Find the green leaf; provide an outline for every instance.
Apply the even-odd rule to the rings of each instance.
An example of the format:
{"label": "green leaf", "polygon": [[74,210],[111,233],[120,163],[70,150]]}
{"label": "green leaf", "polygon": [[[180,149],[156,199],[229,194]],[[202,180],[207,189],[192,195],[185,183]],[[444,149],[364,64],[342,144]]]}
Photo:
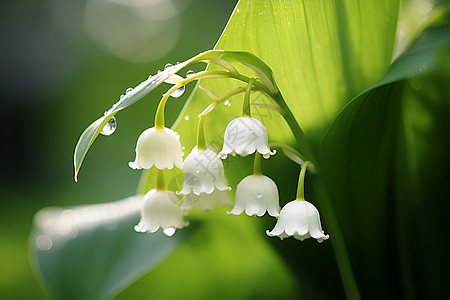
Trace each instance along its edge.
{"label": "green leaf", "polygon": [[[440,199],[442,191],[438,174],[446,174],[449,163],[442,149],[448,149],[447,134],[444,128],[449,128],[450,108],[448,101],[448,89],[441,75],[436,75],[436,71],[443,70],[444,78],[449,78],[448,50],[450,45],[450,27],[441,27],[426,32],[396,61],[383,79],[353,99],[340,113],[331,125],[322,143],[320,159],[321,169],[348,247],[353,255],[353,264],[361,290],[372,290],[371,297],[383,297],[388,293],[413,298],[417,297],[430,298],[439,298],[443,297],[436,287],[440,281],[435,268],[441,263],[443,255],[433,259],[431,254],[418,255],[423,250],[412,250],[423,247],[416,244],[418,236],[422,242],[432,243],[440,237],[433,230],[444,227],[443,219],[436,218],[444,205]],[[427,270],[430,281],[416,277],[423,267]],[[384,277],[384,285],[372,284]],[[318,193],[319,200],[324,201],[323,193]],[[447,62],[441,58],[447,52]],[[435,252],[443,253],[445,249]]]}
{"label": "green leaf", "polygon": [[[326,129],[336,114],[349,100],[381,78],[389,67],[392,56],[398,10],[398,1],[385,0],[381,1],[320,1],[252,1],[244,0],[239,2],[224,32],[215,49],[246,51],[253,53],[268,65],[274,72],[277,85],[289,107],[314,147],[318,145]],[[274,110],[258,108],[257,117],[267,126],[271,140],[284,143],[293,143],[294,139],[282,118]],[[231,99],[232,106],[221,110],[213,116],[215,123],[208,126],[209,136],[215,138],[222,130],[222,126],[240,113],[239,96]],[[195,91],[184,114],[190,116],[198,114],[210,101],[201,90]],[[236,83],[224,80],[214,82],[204,80],[200,84],[217,95],[236,88]],[[255,95],[252,99],[255,103],[272,104],[264,96]],[[180,119],[180,125],[190,124]]]}
{"label": "green leaf", "polygon": [[150,235],[134,233],[133,227],[139,220],[139,212],[143,197],[136,196],[119,201],[100,204],[80,206],[69,208],[50,207],[43,209],[37,213],[34,219],[34,228],[30,238],[31,254],[36,268],[47,288],[48,293],[51,299],[110,299],[157,265],[174,251],[183,240],[191,233],[194,228],[182,229],[170,238],[163,235],[160,231]]}

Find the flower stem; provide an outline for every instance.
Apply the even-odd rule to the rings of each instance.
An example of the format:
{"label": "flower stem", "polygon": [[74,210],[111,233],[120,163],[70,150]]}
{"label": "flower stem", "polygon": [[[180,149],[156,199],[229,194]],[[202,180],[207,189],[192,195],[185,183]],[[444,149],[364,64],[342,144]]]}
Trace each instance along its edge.
{"label": "flower stem", "polygon": [[[234,73],[227,71],[205,71],[197,73],[183,80],[173,86],[165,93],[160,101],[156,112],[155,121],[155,129],[164,129],[165,125],[164,114],[166,102],[171,94],[180,88],[195,80],[199,79],[212,78],[230,78],[239,80],[247,83],[253,79],[245,76],[239,73]],[[267,89],[264,85],[260,83],[255,82],[253,83],[258,89],[267,93]]]}
{"label": "flower stem", "polygon": [[296,200],[305,200],[304,192],[305,182],[305,178],[308,165],[309,163],[310,165],[310,161],[306,161],[301,167],[301,169],[298,181],[297,193]]}
{"label": "flower stem", "polygon": [[259,152],[257,151],[255,151],[254,156],[253,173],[253,175],[262,175],[261,160],[261,156]]}
{"label": "flower stem", "polygon": [[156,177],[156,190],[166,190],[164,183],[164,177],[163,170],[161,170],[155,167],[157,172]]}
{"label": "flower stem", "polygon": [[332,237],[330,240],[332,244],[338,267],[340,273],[347,299],[352,300],[361,300],[361,298],[354,274],[352,268],[350,259],[348,254],[343,236],[335,213],[324,183],[320,175],[317,179],[313,181],[314,186],[317,193],[320,194],[319,200],[325,225],[329,228],[329,232]]}
{"label": "flower stem", "polygon": [[205,116],[203,116],[199,115],[198,127],[197,134],[197,150],[205,150],[207,149],[206,144],[206,140],[204,128],[204,124]]}
{"label": "flower stem", "polygon": [[242,115],[250,117],[251,116],[250,97],[252,87],[254,80],[255,79],[251,78],[248,83],[245,93],[243,104]]}
{"label": "flower stem", "polygon": [[306,158],[314,164],[314,166],[317,166],[317,160],[312,149],[309,145],[308,139],[302,130],[297,122],[295,117],[285,102],[281,94],[279,92],[271,95],[271,96],[279,106],[282,111],[282,115],[285,120],[293,133],[298,144],[298,149],[302,155],[300,156]]}

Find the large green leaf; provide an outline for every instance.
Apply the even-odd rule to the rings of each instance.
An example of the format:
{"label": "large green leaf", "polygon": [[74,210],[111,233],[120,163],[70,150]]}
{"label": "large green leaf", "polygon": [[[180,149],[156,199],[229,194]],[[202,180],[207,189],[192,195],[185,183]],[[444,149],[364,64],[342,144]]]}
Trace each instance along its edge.
{"label": "large green leaf", "polygon": [[[381,1],[360,1],[255,1],[241,0],[238,5],[215,49],[247,51],[253,53],[266,63],[274,72],[276,81],[282,95],[314,147],[318,145],[324,132],[336,114],[349,100],[381,78],[389,67],[392,55],[398,9],[398,1],[385,0]],[[264,106],[256,106],[256,117],[260,118],[266,126],[273,141],[286,142],[293,142],[293,138],[281,117],[274,111]],[[212,118],[215,122],[208,125],[208,135],[215,143],[220,144],[220,135],[225,124],[240,113],[242,96],[238,96],[231,99],[231,107],[222,107]],[[202,90],[195,91],[185,112],[191,118],[187,121],[180,119],[180,124],[190,126],[193,117],[203,110],[211,101]],[[220,82],[202,81],[201,85],[219,95],[237,86],[233,82],[221,80]],[[254,103],[271,104],[266,98],[254,95]],[[184,138],[189,148],[192,136]],[[195,134],[194,129],[189,133],[183,131],[182,136]]]}
{"label": "large green leaf", "polygon": [[[361,290],[370,290],[370,297],[382,298],[389,293],[411,299],[418,298],[437,299],[443,297],[437,286],[442,283],[437,266],[445,260],[448,247],[437,246],[430,251],[428,246],[421,247],[422,241],[432,245],[439,236],[434,229],[447,227],[445,218],[438,218],[446,204],[441,201],[443,196],[440,177],[445,174],[449,164],[445,149],[449,147],[446,128],[450,128],[450,104],[448,100],[448,86],[444,83],[449,77],[448,51],[450,44],[450,27],[440,27],[424,33],[411,48],[396,61],[384,78],[352,100],[340,113],[330,127],[323,141],[320,158],[321,169],[347,243]],[[447,61],[442,60],[443,53],[447,53]],[[431,251],[435,251],[436,257],[430,256]]]}
{"label": "large green leaf", "polygon": [[172,237],[166,237],[160,232],[150,235],[139,234],[133,231],[133,227],[139,220],[139,213],[143,197],[137,196],[119,201],[107,203],[66,208],[52,207],[43,209],[36,214],[34,221],[34,229],[30,237],[30,243],[33,261],[47,288],[50,299],[108,299],[117,294],[155,266],[174,251],[181,242],[188,236],[192,229],[188,228],[178,232]]}

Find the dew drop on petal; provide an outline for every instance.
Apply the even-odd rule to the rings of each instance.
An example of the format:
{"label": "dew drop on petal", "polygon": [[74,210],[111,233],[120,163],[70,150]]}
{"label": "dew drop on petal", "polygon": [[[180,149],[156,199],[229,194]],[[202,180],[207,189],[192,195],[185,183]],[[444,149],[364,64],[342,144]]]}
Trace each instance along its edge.
{"label": "dew drop on petal", "polygon": [[260,199],[264,196],[260,193],[257,193],[256,197],[259,199]]}
{"label": "dew drop on petal", "polygon": [[170,227],[165,229],[164,228],[163,232],[166,236],[170,237],[174,235],[176,230],[174,229],[176,228]]}
{"label": "dew drop on petal", "polygon": [[126,92],[127,94],[132,92],[133,91],[133,87],[132,89],[131,87],[127,89]]}
{"label": "dew drop on petal", "polygon": [[185,91],[185,86],[183,86],[181,87],[172,93],[171,96],[177,98],[183,95]]}
{"label": "dew drop on petal", "polygon": [[197,168],[195,172],[198,173],[201,171],[198,169]]}
{"label": "dew drop on petal", "polygon": [[157,74],[161,73],[161,70],[159,70],[158,69]]}
{"label": "dew drop on petal", "polygon": [[188,70],[186,73],[186,77],[190,77],[196,74],[195,73],[193,70]]}
{"label": "dew drop on petal", "polygon": [[172,67],[173,65],[169,63],[167,63],[164,68],[166,69]]}
{"label": "dew drop on petal", "polygon": [[125,96],[123,93],[120,97],[120,99],[123,99]]}
{"label": "dew drop on petal", "polygon": [[152,77],[152,75],[150,75],[149,74],[148,79],[151,79]]}
{"label": "dew drop on petal", "polygon": [[115,117],[113,116],[105,125],[100,133],[103,135],[108,136],[109,136],[113,133],[114,133],[117,127],[117,122]]}

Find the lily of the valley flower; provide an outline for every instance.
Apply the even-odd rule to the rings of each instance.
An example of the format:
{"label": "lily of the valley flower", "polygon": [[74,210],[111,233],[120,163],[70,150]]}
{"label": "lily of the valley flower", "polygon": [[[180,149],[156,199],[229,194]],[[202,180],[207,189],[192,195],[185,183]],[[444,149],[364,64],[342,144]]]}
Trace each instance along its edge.
{"label": "lily of the valley flower", "polygon": [[141,134],[138,140],[136,148],[136,158],[134,162],[130,162],[129,166],[134,169],[149,169],[154,165],[159,169],[172,169],[174,164],[177,168],[182,169],[183,165],[182,156],[183,155],[180,142],[179,137],[175,132],[170,129],[166,128],[163,129],[149,128]]}
{"label": "lily of the valley flower", "polygon": [[206,194],[196,195],[192,193],[183,196],[182,205],[185,209],[190,210],[196,206],[202,211],[210,211],[215,209],[218,204],[225,207],[230,207],[233,205],[228,196],[228,191],[223,191],[216,189],[210,194]]}
{"label": "lily of the valley flower", "polygon": [[237,185],[236,192],[236,198],[235,205],[232,211],[226,214],[240,215],[245,209],[245,213],[250,216],[256,215],[261,217],[267,211],[269,215],[276,217],[279,215],[280,211],[278,189],[274,181],[268,177],[263,175],[251,175],[246,177]]}
{"label": "lily of the valley flower", "polygon": [[219,156],[223,159],[225,159],[229,153],[234,156],[237,154],[242,156],[246,156],[252,154],[257,150],[265,159],[276,153],[276,151],[270,151],[267,132],[265,126],[258,120],[252,117],[246,116],[234,118],[227,126],[224,135],[224,143],[222,151],[219,152]]}
{"label": "lily of the valley flower", "polygon": [[183,218],[184,212],[180,207],[175,204],[178,198],[172,191],[152,189],[144,195],[144,202],[141,211],[141,219],[134,229],[138,232],[146,232],[155,233],[160,227],[165,231],[169,232],[168,235],[172,235],[177,227],[179,229],[189,225]]}
{"label": "lily of the valley flower", "polygon": [[320,216],[318,211],[313,204],[301,199],[297,200],[294,200],[286,204],[281,210],[277,223],[272,231],[267,230],[266,234],[271,237],[277,236],[282,240],[285,238],[292,236],[296,239],[301,241],[311,237],[317,239],[318,243],[328,239],[330,235],[325,235],[321,227]]}
{"label": "lily of the valley flower", "polygon": [[186,195],[192,193],[196,195],[207,194],[211,194],[216,189],[223,191],[228,191],[232,189],[227,185],[224,173],[224,168],[222,162],[214,152],[208,149],[204,150],[197,150],[197,147],[194,147],[191,153],[185,158],[183,173],[184,179],[183,190],[177,193]]}

